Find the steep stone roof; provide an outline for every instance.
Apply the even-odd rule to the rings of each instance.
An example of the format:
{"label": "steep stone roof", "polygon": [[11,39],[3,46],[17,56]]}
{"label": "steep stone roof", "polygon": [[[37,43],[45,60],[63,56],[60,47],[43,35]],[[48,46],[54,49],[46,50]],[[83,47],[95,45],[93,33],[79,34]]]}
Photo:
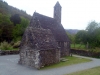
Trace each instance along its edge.
{"label": "steep stone roof", "polygon": [[38,50],[47,50],[54,49],[58,49],[58,47],[55,39],[54,38],[53,34],[52,34],[51,30],[47,29],[38,28],[28,27],[25,32],[23,36],[20,48],[24,48],[24,50],[26,46],[27,47],[29,51],[29,49],[33,50],[31,49]]}
{"label": "steep stone roof", "polygon": [[35,20],[33,19],[37,18],[39,22],[39,23],[43,29],[50,29],[54,36],[56,40],[56,41],[65,42],[69,41],[69,39],[62,25],[60,24],[53,18],[42,15],[36,12],[33,14],[33,16],[30,22],[30,26],[33,26],[34,28],[34,22]]}

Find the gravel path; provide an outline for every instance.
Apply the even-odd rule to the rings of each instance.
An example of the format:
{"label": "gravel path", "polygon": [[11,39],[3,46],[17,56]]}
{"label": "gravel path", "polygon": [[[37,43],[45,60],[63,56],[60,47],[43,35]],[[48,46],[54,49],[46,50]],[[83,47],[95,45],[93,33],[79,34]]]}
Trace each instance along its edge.
{"label": "gravel path", "polygon": [[82,70],[92,68],[98,66],[100,66],[100,59],[91,58],[87,57],[79,56],[75,56],[78,57],[92,59],[93,61],[85,63],[78,64],[64,67],[60,68],[53,69],[41,70],[36,70],[36,69],[25,66],[24,66],[17,64],[19,57],[19,55],[8,55],[6,56],[0,56],[0,75],[61,75],[70,73]]}

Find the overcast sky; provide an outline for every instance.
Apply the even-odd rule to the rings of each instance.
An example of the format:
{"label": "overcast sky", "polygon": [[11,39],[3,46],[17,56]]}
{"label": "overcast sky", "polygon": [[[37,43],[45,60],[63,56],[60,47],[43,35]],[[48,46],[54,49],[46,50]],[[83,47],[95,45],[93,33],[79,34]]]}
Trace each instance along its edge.
{"label": "overcast sky", "polygon": [[54,5],[55,5],[57,1],[59,1],[60,5],[61,3],[62,9],[62,25],[63,25],[65,29],[85,29],[87,27],[88,23],[94,20],[97,22],[100,22],[100,0],[7,0],[3,0],[5,1],[10,5],[18,8],[23,10],[27,12],[28,14],[33,15],[34,11],[35,11],[41,14],[51,17],[53,17],[53,15]]}

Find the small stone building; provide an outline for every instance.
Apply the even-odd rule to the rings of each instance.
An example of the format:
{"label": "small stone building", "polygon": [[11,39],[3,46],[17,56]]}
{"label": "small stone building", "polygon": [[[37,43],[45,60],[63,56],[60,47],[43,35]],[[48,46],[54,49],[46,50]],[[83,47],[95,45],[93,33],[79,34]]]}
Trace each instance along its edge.
{"label": "small stone building", "polygon": [[20,58],[19,63],[25,65],[34,67],[38,69],[44,66],[59,62],[60,61],[60,57],[69,55],[70,53],[70,41],[61,23],[61,7],[59,3],[58,1],[54,7],[54,18],[48,17],[40,14],[36,12],[34,13],[30,22],[30,24],[24,33],[21,43],[20,48]]}
{"label": "small stone building", "polygon": [[35,25],[34,24],[34,19],[37,18],[39,22],[40,23],[42,28],[46,29],[50,29],[59,47],[60,47],[61,57],[65,56],[70,54],[70,41],[66,33],[66,32],[63,27],[61,23],[61,8],[62,8],[60,4],[58,3],[60,2],[57,2],[54,7],[54,18],[49,17],[38,13],[36,12],[34,13],[32,18],[30,22],[30,27],[31,25],[34,29]]}
{"label": "small stone building", "polygon": [[25,65],[37,68],[38,69],[44,66],[59,62],[60,60],[60,51],[53,36],[53,35],[49,29],[45,29],[39,28],[28,27],[25,32],[23,36],[20,48],[20,58],[19,63]]}

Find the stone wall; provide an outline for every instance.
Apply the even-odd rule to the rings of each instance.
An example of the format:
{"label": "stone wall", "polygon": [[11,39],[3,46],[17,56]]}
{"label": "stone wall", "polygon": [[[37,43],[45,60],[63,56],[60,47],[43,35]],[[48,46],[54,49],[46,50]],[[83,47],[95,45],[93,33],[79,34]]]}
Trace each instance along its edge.
{"label": "stone wall", "polygon": [[65,54],[64,56],[69,56],[70,54],[70,42],[64,42],[64,46]]}
{"label": "stone wall", "polygon": [[41,69],[39,68],[52,64],[56,63],[60,61],[60,50],[56,50],[53,49],[49,50],[26,50],[28,51],[22,50],[24,51],[20,52],[20,57],[19,64],[25,65],[37,68],[37,69]]}
{"label": "stone wall", "polygon": [[40,57],[41,67],[42,67],[56,63],[60,61],[60,50],[55,49],[57,50],[52,49],[50,50],[41,50],[40,53]]}
{"label": "stone wall", "polygon": [[33,51],[35,50],[29,50],[25,51],[27,50],[22,50],[20,53],[20,57],[19,64],[25,65],[33,67],[35,67],[35,63],[36,55],[37,52]]}
{"label": "stone wall", "polygon": [[10,55],[15,54],[19,54],[19,50],[0,50],[0,55]]}
{"label": "stone wall", "polygon": [[70,46],[69,42],[58,42],[58,45],[60,49],[61,53],[60,52],[61,56],[62,57],[71,55],[70,54]]}
{"label": "stone wall", "polygon": [[81,55],[82,56],[86,56],[93,57],[100,58],[100,52],[94,52],[82,50],[71,49],[71,53],[74,54]]}

